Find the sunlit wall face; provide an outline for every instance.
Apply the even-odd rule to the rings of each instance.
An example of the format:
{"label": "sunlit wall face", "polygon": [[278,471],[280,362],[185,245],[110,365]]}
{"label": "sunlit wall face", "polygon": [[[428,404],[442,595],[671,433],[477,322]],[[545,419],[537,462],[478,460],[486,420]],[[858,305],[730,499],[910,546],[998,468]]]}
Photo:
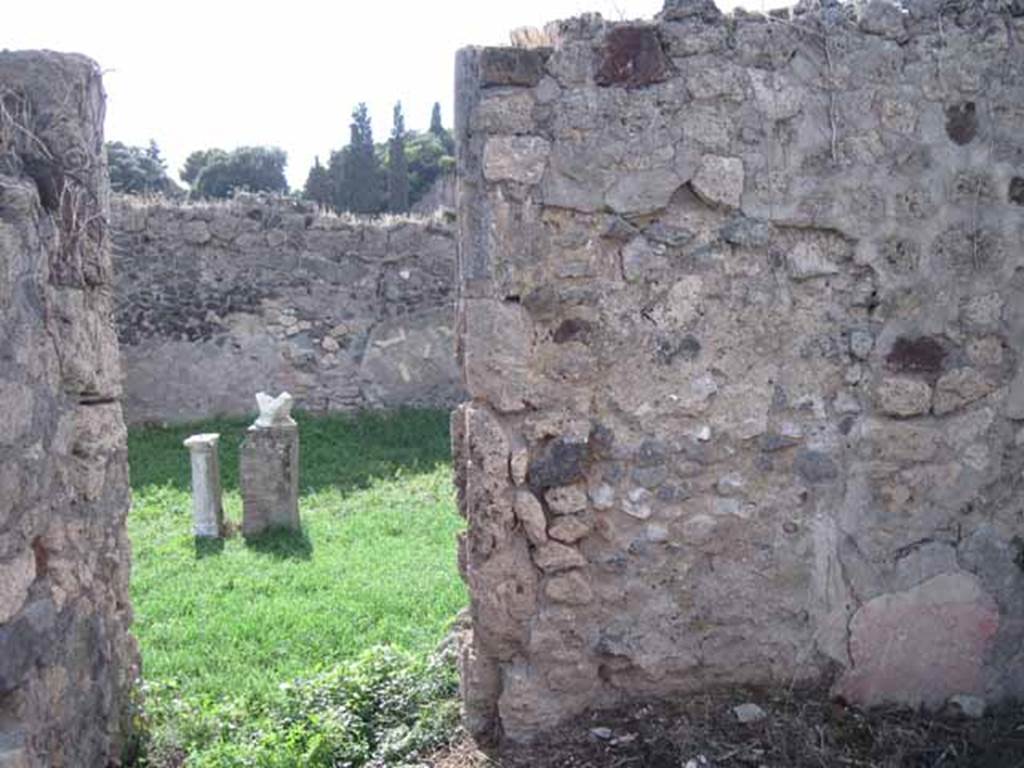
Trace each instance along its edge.
{"label": "sunlit wall face", "polygon": [[[402,100],[409,129],[426,129],[433,102],[441,102],[446,125],[451,123],[452,71],[455,50],[468,44],[503,44],[510,29],[595,10],[610,19],[649,18],[660,10],[663,0],[520,0],[510,3],[458,0],[429,4],[394,1],[326,4],[305,0],[262,8],[235,2],[212,3],[193,0],[147,4],[146,14],[128,0],[85,2],[57,0],[42,4],[18,3],[5,11],[0,48],[44,48],[85,53],[103,66],[108,95],[107,138],[143,145],[156,139],[175,178],[187,154],[198,148],[278,144],[289,153],[288,177],[293,186],[302,184],[315,155],[325,156],[347,142],[350,111],[359,100],[368,103],[378,140],[389,132],[394,101]],[[718,4],[725,10],[738,4],[760,10],[765,0],[725,1]]]}

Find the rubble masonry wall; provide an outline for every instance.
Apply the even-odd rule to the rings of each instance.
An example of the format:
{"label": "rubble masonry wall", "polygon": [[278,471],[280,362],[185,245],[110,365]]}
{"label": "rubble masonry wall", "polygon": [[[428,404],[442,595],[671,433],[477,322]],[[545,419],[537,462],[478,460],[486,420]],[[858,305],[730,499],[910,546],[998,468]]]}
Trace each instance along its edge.
{"label": "rubble masonry wall", "polygon": [[469,400],[452,418],[460,507],[469,521],[460,561],[471,595],[473,631],[461,664],[467,720],[473,731],[525,739],[587,708],[737,683],[777,685],[830,682],[835,693],[861,705],[890,701],[937,707],[957,693],[997,699],[1024,694],[1024,76],[1024,8],[1012,2],[809,3],[770,15],[719,13],[710,0],[670,0],[655,23],[609,22],[590,16],[548,26],[549,47],[465,49],[457,61],[459,356]]}
{"label": "rubble masonry wall", "polygon": [[453,229],[443,215],[374,221],[320,214],[310,204],[248,195],[227,203],[189,204],[117,196],[114,200],[112,218],[116,280],[117,324],[125,368],[125,413],[129,422],[168,422],[251,413],[254,391],[291,392],[300,407],[318,410],[347,410],[370,407],[451,406],[461,400],[453,339],[455,251]]}
{"label": "rubble masonry wall", "polygon": [[120,373],[112,313],[110,252],[107,224],[107,177],[103,154],[104,95],[98,67],[85,57],[50,52],[0,52],[0,411],[3,415],[0,430],[0,764],[6,768],[96,767],[116,763],[120,758],[130,687],[137,673],[137,650],[128,630],[132,617],[128,591],[130,548],[124,525],[130,502],[125,430],[120,407]]}

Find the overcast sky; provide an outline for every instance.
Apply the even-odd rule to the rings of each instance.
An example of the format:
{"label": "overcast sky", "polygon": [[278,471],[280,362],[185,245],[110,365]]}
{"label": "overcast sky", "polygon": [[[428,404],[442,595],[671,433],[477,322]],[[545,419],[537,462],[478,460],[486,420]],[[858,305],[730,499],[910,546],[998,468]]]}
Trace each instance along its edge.
{"label": "overcast sky", "polygon": [[[390,131],[392,104],[401,99],[409,129],[426,129],[433,101],[441,101],[445,126],[451,125],[453,59],[457,48],[473,44],[506,44],[510,29],[597,10],[607,18],[649,18],[661,8],[662,0],[441,0],[433,2],[398,2],[393,0],[260,2],[231,0],[179,0],[164,3],[144,0],[40,0],[5,4],[0,32],[0,49],[43,48],[84,53],[97,60],[104,71],[108,100],[106,138],[137,145],[156,139],[175,177],[189,151],[215,146],[227,149],[242,145],[277,145],[288,151],[288,179],[293,186],[301,185],[316,153],[324,160],[331,150],[347,143],[351,109],[359,101],[367,101],[378,142]],[[764,0],[718,1],[723,10],[739,5],[761,10]]]}

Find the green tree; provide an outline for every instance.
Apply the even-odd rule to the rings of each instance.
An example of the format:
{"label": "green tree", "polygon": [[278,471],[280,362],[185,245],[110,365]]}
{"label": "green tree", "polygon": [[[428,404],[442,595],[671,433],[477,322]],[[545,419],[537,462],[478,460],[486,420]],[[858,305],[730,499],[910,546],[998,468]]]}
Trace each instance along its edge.
{"label": "green tree", "polygon": [[198,174],[193,189],[194,196],[210,198],[228,198],[240,190],[286,193],[288,188],[284,172],[288,156],[282,149],[275,147],[240,147],[222,156],[215,156]]}
{"label": "green tree", "polygon": [[129,194],[159,193],[172,194],[179,190],[166,173],[166,164],[161,155],[158,145],[152,139],[147,147],[133,146],[116,141],[105,144],[111,187],[114,191]]}
{"label": "green tree", "polygon": [[441,106],[439,102],[435,102],[433,106],[430,121],[429,132],[437,136],[442,137],[445,132],[442,121],[441,114]]}
{"label": "green tree", "polygon": [[394,106],[393,117],[393,128],[389,144],[388,167],[388,207],[390,212],[399,213],[408,211],[410,188],[409,172],[405,148],[405,132],[404,119],[400,101]]}
{"label": "green tree", "polygon": [[344,183],[344,170],[349,148],[347,146],[339,150],[335,150],[331,152],[327,168],[330,185],[330,207],[337,212],[349,210],[348,191]]}
{"label": "green tree", "polygon": [[321,207],[332,207],[332,182],[329,170],[322,166],[317,155],[313,166],[310,170],[306,180],[303,192],[304,197],[315,202]]}
{"label": "green tree", "polygon": [[406,154],[408,163],[410,182],[410,200],[414,203],[422,198],[442,173],[453,167],[454,161],[442,138],[429,131],[424,133],[410,133],[406,142]]}
{"label": "green tree", "polygon": [[214,162],[227,158],[228,153],[223,150],[215,148],[204,150],[197,150],[191,153],[186,159],[185,164],[179,172],[179,178],[190,185],[194,185],[198,177],[204,168]]}
{"label": "green tree", "polygon": [[358,213],[378,213],[382,208],[380,176],[380,165],[373,140],[371,120],[365,103],[360,102],[353,111],[350,127],[350,141],[342,156],[340,187],[336,184],[336,196],[335,205],[340,210],[348,210]]}
{"label": "green tree", "polygon": [[[434,106],[431,128],[423,133],[406,129],[400,103],[395,106],[393,131],[387,142],[374,145],[372,130],[365,104],[360,103],[352,113],[349,144],[341,149],[332,151],[325,171],[331,187],[331,207],[337,211],[350,211],[362,213],[378,213],[383,210],[402,211],[419,201],[441,175],[452,171],[454,167],[454,143],[450,132],[440,124],[440,104]],[[310,171],[310,178],[322,179],[324,171],[317,170],[318,161]],[[307,180],[306,196],[312,200],[311,189]]]}
{"label": "green tree", "polygon": [[432,109],[429,131],[431,135],[436,136],[441,143],[447,155],[454,155],[454,140],[452,134],[444,128],[441,116],[441,108],[439,103],[435,102]]}

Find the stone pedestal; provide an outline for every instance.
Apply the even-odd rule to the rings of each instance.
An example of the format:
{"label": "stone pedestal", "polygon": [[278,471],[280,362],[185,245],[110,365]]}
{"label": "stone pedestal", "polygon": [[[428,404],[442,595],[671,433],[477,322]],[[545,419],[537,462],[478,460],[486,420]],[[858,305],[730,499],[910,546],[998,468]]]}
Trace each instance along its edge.
{"label": "stone pedestal", "polygon": [[243,499],[242,534],[247,537],[254,536],[273,528],[300,529],[298,506],[299,440],[297,425],[293,422],[262,426],[254,425],[249,428],[240,452],[240,482]]}
{"label": "stone pedestal", "polygon": [[223,534],[224,524],[218,452],[218,443],[220,435],[216,433],[195,434],[185,440],[184,445],[190,450],[192,485],[194,532],[196,537],[218,538]]}

